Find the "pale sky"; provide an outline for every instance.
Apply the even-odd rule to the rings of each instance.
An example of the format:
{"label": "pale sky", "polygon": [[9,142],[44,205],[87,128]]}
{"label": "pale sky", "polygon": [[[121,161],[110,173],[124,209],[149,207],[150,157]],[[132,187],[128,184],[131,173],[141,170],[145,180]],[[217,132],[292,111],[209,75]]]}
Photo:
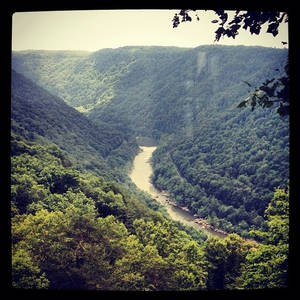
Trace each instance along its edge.
{"label": "pale sky", "polygon": [[[13,14],[12,27],[12,50],[79,50],[96,51],[103,48],[115,48],[124,46],[153,45],[187,47],[196,47],[201,45],[214,44],[215,35],[214,31],[218,28],[217,24],[210,23],[218,16],[212,11],[199,11],[200,22],[195,19],[191,22],[182,23],[176,28],[172,28],[172,17],[180,10],[73,10],[68,11],[28,12],[18,12]],[[282,48],[281,40],[288,42],[288,25],[285,23],[280,26],[279,35],[275,38],[270,34],[262,33],[257,36],[241,30],[239,35],[235,39],[229,38],[223,38],[215,44],[232,45],[255,45]]]}

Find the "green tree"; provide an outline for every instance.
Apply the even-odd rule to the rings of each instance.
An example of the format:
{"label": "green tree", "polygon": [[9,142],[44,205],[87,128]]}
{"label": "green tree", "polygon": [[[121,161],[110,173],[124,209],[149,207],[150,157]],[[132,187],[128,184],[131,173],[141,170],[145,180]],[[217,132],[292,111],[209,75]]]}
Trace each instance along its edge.
{"label": "green tree", "polygon": [[[19,250],[25,252],[37,263],[40,270],[45,273],[50,283],[49,288],[72,289],[106,289],[112,286],[113,280],[111,276],[113,268],[114,262],[126,252],[126,241],[128,234],[126,227],[121,223],[117,222],[113,216],[95,219],[93,214],[87,212],[84,214],[78,209],[70,205],[64,213],[60,211],[50,212],[43,210],[38,211],[35,215],[21,216],[15,217],[13,221],[12,234],[14,243],[13,252],[13,257],[17,255]],[[18,265],[13,265],[13,274],[18,271],[14,267]]]}
{"label": "green tree", "polygon": [[182,250],[178,254],[175,260],[172,262],[174,266],[174,275],[173,279],[176,287],[180,290],[201,290],[206,289],[207,273],[207,262],[202,249],[195,241],[191,241],[186,243]]}
{"label": "green tree", "polygon": [[249,289],[283,288],[288,286],[288,264],[289,242],[289,192],[282,189],[276,189],[273,198],[265,212],[267,219],[268,230],[265,232],[257,231],[253,231],[252,234],[262,239],[262,243],[259,247],[254,249],[247,255],[245,263],[243,267],[243,273],[241,276],[242,287]]}
{"label": "green tree", "polygon": [[[160,280],[156,282],[159,284],[159,289],[168,290],[198,290],[206,288],[206,279],[207,275],[206,268],[206,260],[202,248],[196,241],[192,241],[188,235],[177,229],[169,222],[156,222],[139,219],[134,222],[134,224],[136,235],[144,246],[144,247],[151,246],[155,247],[155,248],[162,259],[161,264],[157,262],[157,266],[160,270]],[[157,276],[152,274],[153,277]]]}
{"label": "green tree", "polygon": [[114,276],[114,281],[113,288],[120,290],[146,290],[148,287],[145,281],[145,276],[141,269],[141,265],[144,261],[142,254],[144,248],[135,235],[130,235],[126,241],[126,245],[128,250],[121,258],[117,259],[115,263]]}
{"label": "green tree", "polygon": [[225,265],[226,259],[228,255],[228,251],[224,242],[217,238],[213,237],[212,238],[208,238],[205,242],[204,246],[204,250],[206,258],[209,264],[208,267],[208,273],[207,288],[212,290],[219,289],[225,289]]}
{"label": "green tree", "polygon": [[236,288],[236,284],[237,280],[241,275],[243,263],[245,262],[247,253],[249,252],[250,244],[246,242],[240,237],[236,234],[230,234],[223,240],[213,237],[207,239],[204,244],[204,250],[205,256],[208,262],[208,275],[207,288],[213,290],[232,289]]}
{"label": "green tree", "polygon": [[56,167],[50,166],[48,169],[46,166],[40,174],[40,176],[43,178],[39,181],[41,182],[46,186],[48,187],[52,194],[53,193],[60,193],[60,194],[64,193],[70,188],[76,188],[78,185],[78,177],[79,175],[77,171],[71,169],[63,168],[62,166]]}
{"label": "green tree", "polygon": [[12,260],[12,287],[20,289],[45,289],[49,287],[49,281],[46,276],[44,272],[42,273],[39,267],[32,259],[28,251],[22,248],[19,248],[13,251]]}
{"label": "green tree", "polygon": [[26,174],[20,175],[15,173],[12,177],[12,182],[15,183],[11,185],[11,200],[12,202],[18,210],[19,213],[25,213],[29,205],[34,202],[41,201],[47,197],[48,193],[44,186],[39,184],[35,181],[31,175]]}

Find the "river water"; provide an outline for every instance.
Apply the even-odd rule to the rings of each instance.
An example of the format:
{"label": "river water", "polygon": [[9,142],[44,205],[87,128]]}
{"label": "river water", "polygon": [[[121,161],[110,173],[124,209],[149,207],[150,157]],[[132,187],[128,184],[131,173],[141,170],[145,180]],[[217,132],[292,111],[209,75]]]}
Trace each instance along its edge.
{"label": "river water", "polygon": [[204,228],[200,225],[194,222],[195,217],[191,214],[178,207],[169,204],[167,200],[171,200],[165,194],[160,192],[153,186],[151,182],[150,177],[152,173],[152,167],[150,163],[151,158],[153,153],[157,147],[153,146],[152,147],[140,146],[141,152],[135,157],[131,171],[130,170],[129,176],[139,189],[144,191],[151,195],[152,197],[166,208],[167,212],[171,218],[175,221],[179,221],[185,225],[191,226],[196,229],[204,231],[208,235],[214,235],[222,238],[226,237],[222,234]]}

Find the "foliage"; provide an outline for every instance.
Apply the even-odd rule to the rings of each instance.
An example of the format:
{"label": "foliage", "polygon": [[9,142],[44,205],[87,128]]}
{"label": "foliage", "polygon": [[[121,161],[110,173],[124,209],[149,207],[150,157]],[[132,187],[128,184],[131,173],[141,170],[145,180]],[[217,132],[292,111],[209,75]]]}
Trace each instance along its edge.
{"label": "foliage", "polygon": [[70,163],[74,165],[81,170],[89,170],[110,179],[120,180],[123,174],[119,171],[120,166],[124,166],[134,157],[137,152],[137,145],[134,139],[102,123],[97,125],[90,121],[83,115],[64,103],[62,100],[50,94],[20,74],[12,70],[12,103],[11,126],[12,132],[22,136],[27,139],[45,144],[55,144],[65,151],[69,153]]}
{"label": "foliage", "polygon": [[289,192],[282,189],[277,189],[265,212],[267,217],[268,230],[265,232],[253,231],[252,234],[263,238],[262,244],[256,249],[252,251],[247,255],[243,273],[241,276],[242,288],[253,289],[282,288],[288,287],[288,267],[289,245]]}
{"label": "foliage", "polygon": [[81,289],[104,290],[177,290],[206,289],[205,260],[200,245],[160,214],[149,209],[131,194],[116,184],[88,173],[83,174],[70,167],[65,167],[62,162],[67,159],[58,148],[51,146],[46,147],[23,139],[13,134],[12,139],[11,177],[12,249],[12,286],[21,289]]}
{"label": "foliage", "polygon": [[[279,108],[278,106],[277,112],[280,116],[284,116],[289,115],[289,79],[288,75],[277,78],[268,79],[258,88],[256,88],[254,92],[252,90],[251,94],[238,105],[239,108],[246,107],[250,103],[252,110],[258,105],[264,108],[270,107],[275,103],[279,103]],[[285,67],[286,74],[288,74],[288,64]],[[250,83],[246,82],[250,87],[252,87]]]}
{"label": "foliage", "polygon": [[27,289],[41,289],[48,288],[49,284],[49,280],[46,278],[46,274],[44,273],[41,274],[40,268],[33,262],[31,257],[28,252],[24,249],[21,248],[16,250],[12,259],[12,285],[14,288]]}
{"label": "foliage", "polygon": [[[278,27],[283,22],[288,23],[288,16],[287,12],[269,11],[244,11],[236,10],[234,15],[230,21],[228,13],[223,10],[214,10],[219,19],[210,21],[213,23],[218,23],[219,27],[215,32],[215,41],[219,41],[221,37],[225,36],[235,38],[241,29],[249,30],[251,34],[259,35],[264,24],[268,24],[266,32],[272,34],[274,37],[278,35]],[[253,111],[257,104],[264,108],[269,108],[275,103],[280,103],[277,112],[280,116],[289,115],[289,87],[288,62],[285,67],[285,75],[281,77],[275,77],[271,79],[267,79],[260,87],[251,92],[251,95],[241,102],[237,107],[245,107],[249,102]],[[196,10],[188,9],[182,9],[179,13],[174,15],[173,22],[173,28],[178,26],[181,22],[192,21],[191,12]],[[198,21],[200,20],[199,16],[197,11],[196,16]],[[281,42],[283,45],[287,44],[286,40]],[[251,85],[247,81],[246,83],[251,87]]]}
{"label": "foliage", "polygon": [[[246,11],[236,10],[234,15],[230,21],[228,13],[223,10],[214,10],[215,13],[220,20],[215,19],[210,22],[214,23],[218,23],[219,27],[215,32],[215,40],[219,41],[221,37],[225,36],[235,38],[239,34],[239,30],[243,29],[253,34],[259,35],[264,24],[268,24],[266,32],[271,34],[275,37],[278,33],[278,28],[281,22],[288,22],[288,15],[286,12],[270,11]],[[179,13],[174,15],[173,20],[173,28],[179,27],[177,26],[182,22],[192,21],[193,19],[190,14],[193,10],[198,21],[200,20],[199,13],[192,9],[181,9]]]}
{"label": "foliage", "polygon": [[[219,110],[225,110],[241,99],[245,99],[247,94],[244,81],[250,82],[252,86],[259,86],[268,78],[279,78],[284,77],[284,68],[287,57],[287,50],[258,47],[231,47],[215,46],[202,46],[192,49],[169,47],[124,47],[116,49],[105,49],[83,56],[73,55],[63,56],[64,52],[57,51],[46,53],[42,51],[24,52],[13,52],[12,59],[12,67],[54,94],[59,96],[74,107],[85,105],[91,107],[84,113],[92,120],[103,127],[103,121],[124,134],[160,138],[163,133],[174,133],[184,127],[191,127],[199,122],[199,116],[200,112]],[[98,77],[103,79],[105,83],[101,89],[95,89],[94,96],[78,99],[77,87],[87,96],[91,91],[91,87],[88,83],[92,80],[99,83]],[[101,92],[106,93],[106,89],[113,89],[113,96],[104,102],[98,103],[96,98],[101,97]],[[63,58],[72,62],[72,67],[63,69],[57,66]],[[62,78],[65,84],[61,86]],[[87,69],[86,64],[91,65]],[[85,80],[80,79],[87,76]]]}
{"label": "foliage", "polygon": [[205,219],[211,224],[228,232],[236,232],[248,238],[250,228],[265,229],[264,211],[272,198],[274,189],[279,186],[286,187],[288,183],[289,173],[289,141],[288,124],[280,120],[278,115],[270,114],[263,110],[258,110],[250,114],[245,111],[239,111],[234,117],[226,113],[210,114],[209,118],[203,117],[199,125],[199,129],[195,129],[192,137],[169,136],[153,154],[152,162],[154,170],[152,180],[156,187],[161,190],[167,190],[173,199],[181,206],[187,206],[193,214]]}
{"label": "foliage", "polygon": [[[282,78],[287,51],[255,47],[236,47],[205,46],[192,49],[184,49],[169,47],[126,47],[114,50],[108,49],[90,54],[85,53],[30,51],[13,53],[13,68],[85,112],[88,118],[65,104],[61,100],[19,74],[12,71],[11,209],[12,221],[12,285],[17,288],[83,289],[104,290],[188,290],[283,287],[287,285],[288,220],[287,193],[275,187],[287,187],[289,166],[288,159],[289,137],[287,119],[281,119],[270,111],[256,109],[253,113],[236,109],[236,100],[246,97],[244,81],[256,87],[263,81],[272,89],[275,82],[264,81],[279,74]],[[247,238],[251,231],[262,244],[258,246],[245,241],[236,234],[230,234],[224,240],[210,239],[176,225],[161,214],[148,208],[145,203],[157,208],[145,194],[135,192],[131,184],[125,187],[126,179],[124,172],[138,151],[135,136],[154,138],[159,143],[153,158],[153,181],[158,188],[166,190],[179,205],[186,206],[195,214],[212,224],[229,232],[236,232]],[[265,281],[271,277],[270,285]]]}
{"label": "foliage", "polygon": [[[109,81],[114,90],[113,98],[101,105],[95,105],[88,113],[89,119],[107,129],[99,131],[93,124],[82,131],[85,120],[81,114],[71,116],[77,122],[68,122],[67,128],[73,128],[74,135],[70,136],[68,131],[60,131],[51,140],[59,145],[74,157],[72,163],[81,164],[80,170],[87,169],[110,179],[124,181],[124,177],[119,173],[120,165],[126,166],[138,151],[133,136],[143,136],[155,138],[160,144],[154,155],[153,164],[154,170],[153,181],[157,188],[167,190],[180,205],[187,206],[194,213],[226,231],[248,236],[251,228],[266,228],[263,213],[272,197],[274,189],[278,186],[286,187],[289,174],[289,131],[288,117],[282,120],[270,111],[258,109],[251,113],[245,110],[236,110],[236,102],[247,97],[246,82],[253,87],[267,82],[267,78],[283,78],[287,51],[283,49],[276,49],[257,47],[202,46],[192,49],[185,49],[170,47],[129,47],[102,50],[83,57],[70,53],[66,55],[62,52],[13,52],[13,67],[47,87],[54,87],[59,94],[65,93],[65,89],[59,87],[59,81],[61,69],[56,67],[55,58],[72,61],[73,67],[63,70],[69,74],[63,78],[67,84],[68,78],[87,76],[93,71],[110,80],[110,70],[115,70],[118,80]],[[23,118],[25,108],[21,110],[18,106],[12,109],[20,112],[12,119],[13,129],[26,137],[35,132],[35,128],[46,128],[39,123],[47,118],[42,114],[38,119],[31,117]],[[76,107],[76,95],[70,88],[68,98],[73,99]],[[79,115],[82,125],[79,131],[70,124],[79,123]],[[28,120],[38,120],[37,125],[25,125]],[[105,160],[95,153],[96,148],[100,150]],[[51,118],[62,122],[55,113]],[[127,68],[117,73],[117,66]],[[57,75],[50,78],[50,68]],[[42,136],[49,138],[49,128]],[[275,80],[269,83],[270,88],[275,84]],[[86,68],[89,59],[92,67]],[[43,110],[31,110],[36,114]],[[94,140],[92,148],[87,146]],[[80,89],[87,89],[86,83]],[[67,85],[72,85],[72,79]],[[28,91],[23,88],[20,92]]]}
{"label": "foliage", "polygon": [[208,289],[214,290],[227,289],[232,289],[236,288],[236,281],[239,276],[241,276],[243,263],[246,261],[246,256],[249,252],[251,245],[242,239],[236,234],[230,234],[223,240],[218,239],[214,237],[209,238],[204,244],[204,248],[205,254],[209,264],[208,271],[208,280],[207,285]]}
{"label": "foliage", "polygon": [[[244,240],[236,234],[230,234],[223,240],[216,238],[210,238],[200,244],[161,215],[148,209],[119,187],[91,174],[83,174],[62,165],[63,154],[56,149],[39,145],[13,136],[14,152],[12,158],[12,283],[13,287],[21,289],[74,289],[111,290],[187,290],[283,287],[287,285],[288,223],[288,193],[278,188],[266,211],[268,226],[263,243],[259,245]],[[64,190],[51,190],[47,178],[52,178],[52,169],[59,169],[61,174],[72,174],[77,179]],[[21,206],[16,195],[26,181],[26,202]]]}

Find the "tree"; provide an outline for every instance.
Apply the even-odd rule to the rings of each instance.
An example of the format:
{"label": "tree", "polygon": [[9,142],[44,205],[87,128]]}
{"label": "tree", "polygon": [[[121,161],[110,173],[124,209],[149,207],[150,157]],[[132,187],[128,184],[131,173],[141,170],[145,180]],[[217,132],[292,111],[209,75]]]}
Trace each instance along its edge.
{"label": "tree", "polygon": [[180,285],[180,288],[185,288],[191,290],[197,290],[206,288],[207,273],[206,269],[207,267],[207,262],[204,255],[204,252],[195,241],[191,241],[186,244],[183,248],[184,252],[183,256],[185,261],[185,271],[181,268],[175,272],[177,282],[181,282],[184,278],[184,284]]}
{"label": "tree", "polygon": [[126,227],[112,216],[95,219],[93,212],[82,213],[71,204],[64,213],[60,211],[52,212],[41,210],[34,215],[15,216],[12,223],[13,249],[13,280],[16,287],[40,288],[47,287],[61,289],[107,289],[113,287],[114,279],[113,268],[115,261],[119,259],[128,251],[127,247],[128,233]]}
{"label": "tree", "polygon": [[[192,241],[188,235],[180,231],[176,228],[172,226],[170,222],[160,222],[146,221],[142,218],[134,221],[136,235],[145,248],[142,257],[144,261],[138,269],[143,271],[144,265],[148,266],[150,270],[140,274],[144,275],[145,282],[149,282],[149,275],[155,288],[159,290],[200,290],[206,288],[206,280],[207,276],[206,267],[206,260],[202,249],[196,241]],[[135,258],[137,264],[139,260],[138,254]],[[150,261],[145,260],[148,256]]]}
{"label": "tree", "polygon": [[36,263],[34,263],[29,253],[24,248],[20,248],[13,252],[12,261],[12,285],[14,288],[29,289],[41,289],[48,288],[49,284],[49,281],[46,277],[46,275],[43,271],[43,274],[40,269]]}
{"label": "tree", "polygon": [[[267,24],[267,28],[266,32],[276,37],[279,32],[279,24],[288,22],[288,16],[287,12],[269,11],[244,11],[236,10],[234,15],[230,20],[228,13],[223,10],[214,10],[218,18],[211,21],[213,23],[218,23],[219,26],[215,32],[215,41],[218,42],[221,37],[227,37],[235,39],[241,29],[248,31],[252,34],[259,35],[264,24]],[[288,62],[285,67],[285,74],[271,79],[267,79],[263,84],[251,92],[249,96],[238,104],[239,109],[248,105],[251,105],[252,111],[258,105],[264,108],[268,108],[272,106],[276,103],[278,104],[277,113],[281,116],[289,115],[289,87]],[[201,20],[195,9],[181,9],[179,13],[174,15],[172,22],[175,29],[180,23],[189,21],[190,23],[193,19],[191,15],[194,11],[197,21]],[[245,82],[249,87],[253,88],[251,84],[247,82]],[[283,45],[287,44],[286,40],[281,42]]]}
{"label": "tree", "polygon": [[289,192],[282,189],[277,189],[274,194],[273,198],[265,212],[267,219],[268,231],[264,232],[258,231],[253,231],[252,234],[261,238],[263,243],[257,248],[252,249],[246,257],[246,261],[243,267],[243,272],[241,276],[242,287],[249,289],[283,288],[288,286],[288,268],[289,238]]}
{"label": "tree", "polygon": [[36,182],[30,175],[26,174],[21,175],[17,174],[13,174],[11,178],[12,179],[11,192],[11,200],[13,205],[17,208],[19,213],[25,213],[28,207],[32,202],[36,202],[45,199],[47,196],[47,192],[44,187]]}
{"label": "tree", "polygon": [[242,267],[251,246],[249,243],[244,241],[241,237],[236,234],[230,234],[223,240],[219,239],[215,237],[212,237],[206,240],[204,244],[204,248],[205,256],[208,262],[208,275],[207,288],[212,290],[231,289],[236,288],[236,284],[237,280],[242,273]]}
{"label": "tree", "polygon": [[223,241],[214,237],[211,238],[207,239],[204,245],[204,249],[206,258],[209,264],[208,267],[208,275],[207,288],[213,290],[225,289],[225,265],[226,259],[229,254]]}

